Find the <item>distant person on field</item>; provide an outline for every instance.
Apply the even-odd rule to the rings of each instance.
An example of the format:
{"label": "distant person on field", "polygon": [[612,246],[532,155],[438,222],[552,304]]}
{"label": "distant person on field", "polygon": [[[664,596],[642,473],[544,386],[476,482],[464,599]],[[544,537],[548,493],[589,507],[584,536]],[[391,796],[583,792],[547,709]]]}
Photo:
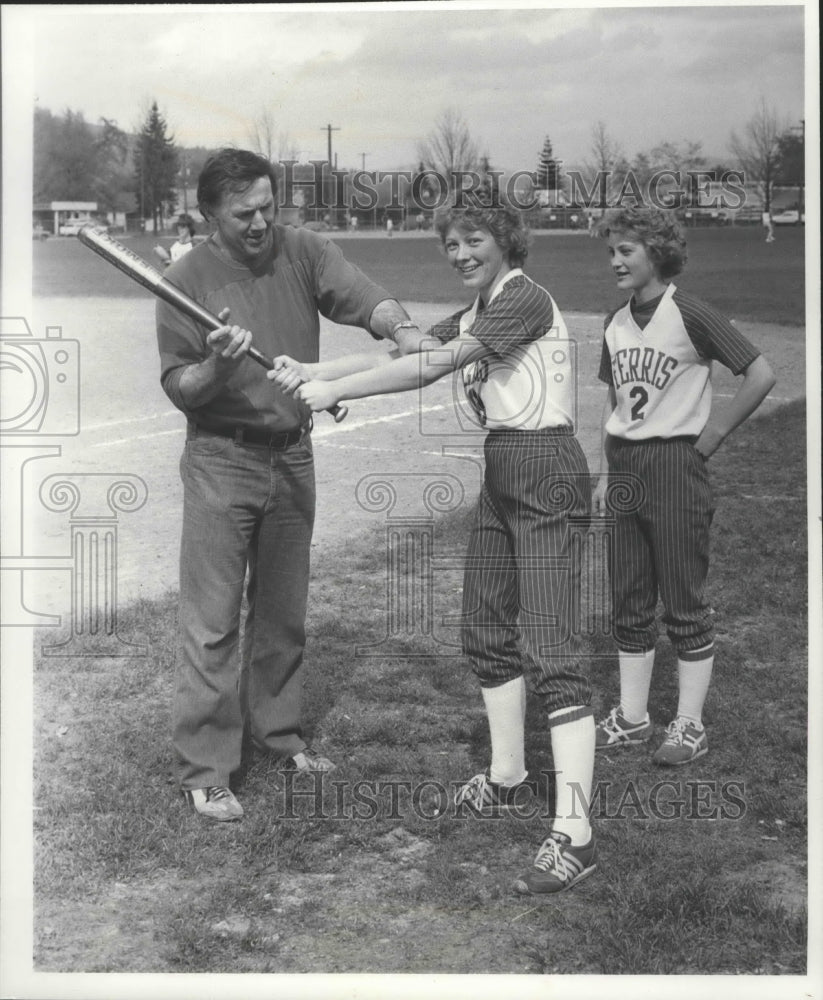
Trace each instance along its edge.
{"label": "distant person on field", "polygon": [[393,234],[394,224],[391,218],[387,218],[386,223],[387,236],[391,238]]}
{"label": "distant person on field", "polygon": [[770,210],[764,210],[762,214],[762,224],[766,231],[766,237],[765,242],[768,243],[775,241],[773,222]]}
{"label": "distant person on field", "polygon": [[188,214],[181,214],[177,221],[177,238],[168,251],[160,245],[154,246],[154,252],[163,262],[167,266],[179,260],[193,248],[196,230],[194,220]]}
{"label": "distant person on field", "polygon": [[[618,211],[601,225],[618,288],[631,298],[606,319],[599,375],[609,388],[603,412],[601,475],[594,494],[595,512],[606,512],[609,480],[638,496],[636,510],[616,509],[610,568],[613,625],[619,660],[620,701],[597,726],[597,750],[607,750],[648,741],[654,732],[647,708],[657,640],[656,610],[659,598],[664,606],[663,622],[677,654],[679,696],[677,711],[652,759],[659,765],[682,766],[706,754],[708,746],[702,715],[714,664],[713,615],[705,594],[714,503],[707,462],[727,437],[758,408],[776,382],[766,358],[715,309],[672,283],[687,260],[686,240],[674,216],[658,209],[632,208]],[[744,377],[732,401],[717,412],[712,405],[711,374],[713,361]]]}
{"label": "distant person on field", "polygon": [[274,359],[278,369],[269,375],[319,411],[341,400],[418,389],[458,370],[476,423],[486,431],[484,481],[467,550],[463,592],[462,648],[479,682],[489,726],[491,753],[489,768],[460,786],[454,805],[492,818],[529,805],[531,791],[525,760],[525,720],[527,689],[542,705],[555,768],[552,822],[531,866],[513,884],[518,893],[549,894],[568,889],[596,870],[596,844],[588,813],[595,754],[595,730],[589,681],[582,671],[580,642],[571,621],[578,582],[572,569],[570,517],[588,512],[591,492],[587,462],[575,434],[573,375],[565,323],[551,294],[522,271],[528,244],[524,218],[512,206],[501,204],[442,210],[434,220],[443,250],[473,302],[431,329],[428,351],[387,362],[383,355],[350,356],[352,374],[334,379],[323,365],[297,366],[288,358]]}

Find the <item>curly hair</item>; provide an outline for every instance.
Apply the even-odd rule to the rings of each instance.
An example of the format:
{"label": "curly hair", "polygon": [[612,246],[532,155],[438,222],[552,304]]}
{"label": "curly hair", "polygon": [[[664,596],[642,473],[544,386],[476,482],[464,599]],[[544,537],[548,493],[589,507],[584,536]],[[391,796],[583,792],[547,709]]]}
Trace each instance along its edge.
{"label": "curly hair", "polygon": [[681,227],[673,213],[651,207],[629,207],[616,210],[604,219],[599,228],[599,235],[606,238],[613,234],[624,234],[635,237],[646,249],[650,259],[662,279],[670,279],[682,271],[688,259],[686,239]]}
{"label": "curly hair", "polygon": [[453,205],[442,208],[435,214],[434,226],[441,240],[441,246],[445,245],[447,234],[453,227],[465,233],[481,230],[488,231],[512,268],[522,266],[528,255],[528,245],[530,241],[530,234],[522,213],[511,205],[498,198],[493,204],[486,206],[479,204],[467,206]]}

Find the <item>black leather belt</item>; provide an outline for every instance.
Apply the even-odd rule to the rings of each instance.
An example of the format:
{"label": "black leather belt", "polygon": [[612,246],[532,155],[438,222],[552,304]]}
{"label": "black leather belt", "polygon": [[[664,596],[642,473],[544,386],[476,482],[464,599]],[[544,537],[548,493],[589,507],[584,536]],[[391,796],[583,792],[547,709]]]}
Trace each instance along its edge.
{"label": "black leather belt", "polygon": [[223,437],[233,438],[237,444],[260,447],[265,447],[275,450],[284,450],[298,443],[310,427],[299,427],[289,431],[279,432],[272,432],[247,428],[217,430],[189,425],[189,436],[194,437],[201,435],[213,435]]}

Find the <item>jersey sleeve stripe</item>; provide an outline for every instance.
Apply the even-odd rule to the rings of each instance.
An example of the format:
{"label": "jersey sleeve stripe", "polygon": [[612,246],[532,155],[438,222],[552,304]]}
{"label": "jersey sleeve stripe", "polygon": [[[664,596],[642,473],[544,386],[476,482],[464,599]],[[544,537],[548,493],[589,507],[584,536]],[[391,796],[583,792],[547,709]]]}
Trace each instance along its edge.
{"label": "jersey sleeve stripe", "polygon": [[494,298],[484,311],[477,316],[471,330],[473,336],[496,354],[503,355],[522,345],[530,343],[543,337],[553,325],[554,317],[551,297],[545,289],[524,276],[517,276],[507,282],[500,294]]}
{"label": "jersey sleeve stripe", "polygon": [[699,299],[677,289],[673,295],[673,299],[680,311],[688,335],[699,355],[704,358],[719,361],[737,375],[743,371],[760,355],[760,351],[723,316],[712,307]]}

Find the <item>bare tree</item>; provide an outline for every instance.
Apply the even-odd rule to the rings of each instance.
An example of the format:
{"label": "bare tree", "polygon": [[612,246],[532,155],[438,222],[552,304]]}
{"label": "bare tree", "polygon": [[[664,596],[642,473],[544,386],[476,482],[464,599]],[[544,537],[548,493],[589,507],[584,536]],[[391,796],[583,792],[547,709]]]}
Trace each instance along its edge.
{"label": "bare tree", "polygon": [[297,151],[294,143],[288,133],[284,131],[278,131],[276,120],[270,109],[264,107],[254,120],[249,135],[249,139],[253,150],[271,162],[280,161],[286,159],[293,160],[297,159]]}
{"label": "bare tree", "polygon": [[623,159],[624,155],[620,146],[608,133],[606,126],[603,121],[598,121],[592,129],[592,134],[590,152],[590,160],[586,162],[586,167],[595,172],[612,170],[619,160]]}
{"label": "bare tree", "polygon": [[478,171],[480,166],[480,157],[477,144],[471,136],[467,123],[460,112],[451,107],[442,112],[435,124],[434,128],[424,140],[418,144],[418,157],[427,170],[435,171],[447,180],[449,188],[453,186],[455,173],[462,171]]}
{"label": "bare tree", "polygon": [[295,143],[288,131],[282,131],[278,133],[277,148],[277,159],[282,160],[286,159],[291,160],[297,160],[299,152]]}
{"label": "bare tree", "polygon": [[650,151],[649,156],[656,170],[666,169],[678,173],[687,173],[699,170],[705,165],[705,158],[702,152],[702,142],[686,141],[679,143],[670,141],[661,143]]}
{"label": "bare tree", "polygon": [[610,200],[614,192],[621,189],[629,165],[621,145],[609,134],[606,124],[601,120],[594,125],[591,132],[591,142],[589,158],[585,161],[583,172],[591,187],[590,196],[597,200],[603,199]]}
{"label": "bare tree", "polygon": [[755,183],[764,203],[765,209],[770,211],[772,187],[779,171],[781,159],[781,140],[787,130],[787,124],[781,121],[776,111],[766,105],[765,98],[761,98],[760,105],[754,116],[746,123],[742,137],[732,131],[729,142],[729,146],[745,176],[745,181]]}
{"label": "bare tree", "polygon": [[274,150],[276,127],[272,113],[265,109],[253,120],[249,134],[249,138],[253,151],[271,162],[274,157]]}

